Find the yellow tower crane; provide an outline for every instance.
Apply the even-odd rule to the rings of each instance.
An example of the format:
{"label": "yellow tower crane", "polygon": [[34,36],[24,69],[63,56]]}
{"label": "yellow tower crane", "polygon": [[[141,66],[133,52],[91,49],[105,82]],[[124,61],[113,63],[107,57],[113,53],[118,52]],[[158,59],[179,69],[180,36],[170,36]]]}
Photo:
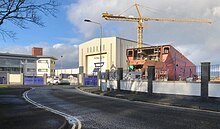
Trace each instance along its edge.
{"label": "yellow tower crane", "polygon": [[210,23],[211,25],[211,21],[207,20],[200,20],[186,19],[182,19],[166,18],[156,18],[146,17],[142,17],[142,16],[139,9],[139,4],[134,4],[134,6],[135,6],[138,13],[138,17],[134,17],[124,16],[109,14],[108,12],[104,13],[102,13],[102,17],[106,19],[107,20],[114,20],[123,21],[138,22],[137,33],[137,38],[138,48],[142,48],[143,40],[143,21],[161,21],[178,22],[195,22],[206,23]]}

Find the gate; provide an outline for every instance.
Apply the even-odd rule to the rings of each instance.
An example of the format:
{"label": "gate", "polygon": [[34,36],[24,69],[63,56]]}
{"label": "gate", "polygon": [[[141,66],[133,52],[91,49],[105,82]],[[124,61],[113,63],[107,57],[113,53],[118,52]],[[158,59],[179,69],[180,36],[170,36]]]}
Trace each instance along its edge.
{"label": "gate", "polygon": [[42,77],[31,76],[27,76],[25,77],[24,78],[24,85],[44,85],[44,78]]}
{"label": "gate", "polygon": [[6,78],[4,77],[0,77],[0,84],[7,84]]}
{"label": "gate", "polygon": [[84,85],[89,86],[97,86],[97,77],[91,76],[93,77],[85,77],[84,80]]}

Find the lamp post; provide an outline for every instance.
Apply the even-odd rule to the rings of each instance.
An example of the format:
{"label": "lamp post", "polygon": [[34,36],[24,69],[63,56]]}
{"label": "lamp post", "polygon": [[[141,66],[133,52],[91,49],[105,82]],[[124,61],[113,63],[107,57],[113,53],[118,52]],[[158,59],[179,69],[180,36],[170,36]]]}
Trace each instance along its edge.
{"label": "lamp post", "polygon": [[61,56],[61,75],[62,73],[62,64],[63,66],[62,62],[63,64],[62,60],[63,56]]}
{"label": "lamp post", "polygon": [[86,19],[83,21],[93,23],[99,25],[100,27],[100,70],[99,68],[100,74],[100,90],[101,88],[101,74],[102,60],[102,56],[101,58],[102,52],[102,24],[94,21],[88,20],[90,19]]}

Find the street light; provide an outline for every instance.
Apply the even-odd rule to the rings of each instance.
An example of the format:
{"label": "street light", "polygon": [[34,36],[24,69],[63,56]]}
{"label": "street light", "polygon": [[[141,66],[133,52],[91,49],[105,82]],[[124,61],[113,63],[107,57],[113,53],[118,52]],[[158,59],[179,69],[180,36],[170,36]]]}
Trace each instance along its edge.
{"label": "street light", "polygon": [[101,74],[102,60],[102,56],[101,58],[102,50],[102,24],[94,21],[88,20],[90,19],[85,19],[84,22],[88,22],[96,24],[100,26],[100,70],[99,68],[100,72],[100,90],[101,88]]}
{"label": "street light", "polygon": [[62,60],[63,56],[61,56],[61,75],[62,73],[62,64],[63,66],[62,62],[63,64]]}

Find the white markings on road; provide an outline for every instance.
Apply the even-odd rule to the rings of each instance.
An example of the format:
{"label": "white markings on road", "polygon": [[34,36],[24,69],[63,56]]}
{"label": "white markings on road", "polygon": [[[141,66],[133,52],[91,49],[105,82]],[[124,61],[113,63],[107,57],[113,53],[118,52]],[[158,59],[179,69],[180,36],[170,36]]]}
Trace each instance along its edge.
{"label": "white markings on road", "polygon": [[71,129],[75,129],[77,126],[77,129],[81,129],[82,127],[82,125],[80,121],[77,117],[69,115],[60,111],[52,109],[53,108],[47,107],[32,100],[28,97],[28,93],[35,88],[30,89],[32,90],[27,91],[26,90],[23,94],[24,99],[30,103],[38,107],[39,108],[40,108],[44,109],[48,111],[64,117],[69,123],[70,124],[72,124],[73,125]]}

